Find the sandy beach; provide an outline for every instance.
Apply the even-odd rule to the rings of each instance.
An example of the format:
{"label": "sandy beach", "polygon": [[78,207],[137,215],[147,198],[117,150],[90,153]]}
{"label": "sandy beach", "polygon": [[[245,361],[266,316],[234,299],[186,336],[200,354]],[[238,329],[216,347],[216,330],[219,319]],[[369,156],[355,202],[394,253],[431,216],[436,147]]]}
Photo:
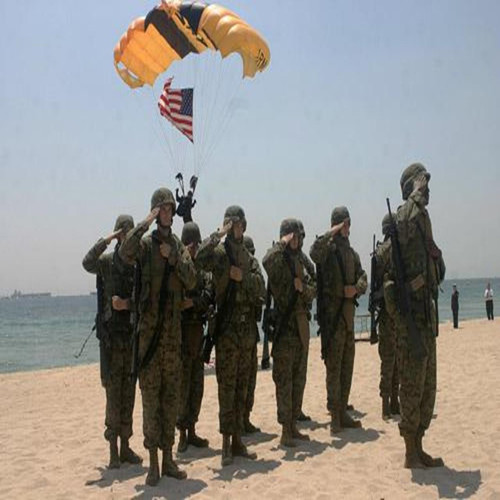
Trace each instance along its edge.
{"label": "sandy beach", "polygon": [[0,375],[2,410],[0,414],[0,498],[187,498],[262,498],[271,499],[298,498],[318,499],[337,498],[500,498],[500,321],[475,320],[461,323],[460,330],[454,331],[449,323],[442,325],[438,343],[438,393],[434,420],[424,442],[429,451],[443,456],[446,466],[440,469],[411,471],[402,468],[404,448],[395,419],[384,423],[380,415],[378,350],[367,342],[356,343],[356,358],[351,402],[363,424],[362,430],[345,430],[333,439],[328,432],[329,417],[326,411],[325,370],[319,356],[319,340],[312,339],[304,409],[313,421],[301,426],[310,433],[311,442],[301,444],[291,451],[279,447],[280,427],[277,422],[274,389],[270,370],[258,373],[256,404],[251,420],[263,430],[245,440],[259,456],[254,462],[238,458],[233,465],[222,469],[220,465],[221,437],[218,433],[217,387],[213,369],[207,369],[204,400],[198,430],[210,440],[210,447],[204,450],[190,449],[177,459],[189,476],[184,482],[164,477],[156,488],[146,487],[147,454],[142,445],[142,406],[139,390],[136,401],[133,446],[146,460],[143,466],[125,466],[115,471],[107,470],[108,448],[103,436],[105,394],[100,386],[98,365]]}

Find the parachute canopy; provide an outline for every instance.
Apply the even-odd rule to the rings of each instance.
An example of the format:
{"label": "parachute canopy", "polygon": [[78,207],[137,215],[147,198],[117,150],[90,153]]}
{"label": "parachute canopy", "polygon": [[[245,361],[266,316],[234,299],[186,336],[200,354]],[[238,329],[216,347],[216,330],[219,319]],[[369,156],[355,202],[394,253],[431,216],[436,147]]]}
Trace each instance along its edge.
{"label": "parachute canopy", "polygon": [[114,52],[115,66],[121,78],[132,88],[142,87],[145,83],[153,85],[158,75],[166,71],[172,62],[182,59],[191,53],[201,53],[208,49],[221,52],[223,59],[234,52],[240,53],[243,63],[243,77],[254,77],[257,71],[262,71],[269,65],[270,53],[268,45],[258,32],[234,13],[220,5],[197,2],[183,2],[179,0],[162,0],[162,2],[144,17],[134,20],[116,46]]}

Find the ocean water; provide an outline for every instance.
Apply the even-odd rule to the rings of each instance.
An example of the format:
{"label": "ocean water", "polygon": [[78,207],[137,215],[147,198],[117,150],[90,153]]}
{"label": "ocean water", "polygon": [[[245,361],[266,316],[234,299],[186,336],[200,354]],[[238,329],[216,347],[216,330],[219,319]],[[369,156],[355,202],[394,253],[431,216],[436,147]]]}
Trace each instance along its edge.
{"label": "ocean water", "polygon": [[[94,324],[96,308],[96,296],[77,296],[28,298],[12,300],[0,299],[0,373],[32,370],[98,362],[99,356],[98,342],[93,332],[80,359],[75,357]],[[439,302],[440,322],[449,321],[452,317],[450,303],[452,284],[456,282],[460,295],[460,306],[459,319],[482,318],[486,316],[483,295],[487,280],[486,278],[446,281],[442,285],[443,291],[440,295]],[[366,294],[361,300],[357,312],[358,317],[367,314],[368,299]],[[500,293],[500,278],[490,280],[494,292]],[[362,331],[367,324],[359,318],[356,322],[357,331]],[[317,325],[313,322],[311,326],[311,335],[316,336]]]}

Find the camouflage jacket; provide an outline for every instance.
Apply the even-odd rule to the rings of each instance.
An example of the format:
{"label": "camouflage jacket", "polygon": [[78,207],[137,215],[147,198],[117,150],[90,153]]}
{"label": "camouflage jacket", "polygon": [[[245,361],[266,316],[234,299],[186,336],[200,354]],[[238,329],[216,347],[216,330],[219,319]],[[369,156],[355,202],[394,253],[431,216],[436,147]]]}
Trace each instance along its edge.
{"label": "camouflage jacket", "polygon": [[[325,315],[324,320],[327,324],[332,324],[335,317],[338,313],[342,303],[343,305],[340,317],[349,331],[354,331],[355,300],[344,298],[344,286],[351,285],[356,287],[358,296],[365,294],[367,287],[367,274],[362,268],[359,256],[355,250],[350,246],[349,240],[338,235],[332,237],[328,231],[326,234],[317,238],[311,247],[310,254],[313,261],[322,268],[322,292],[323,310]],[[338,261],[337,254],[340,258],[345,271],[345,283]]]}
{"label": "camouflage jacket", "polygon": [[200,269],[197,269],[196,274],[196,286],[191,290],[186,292],[185,297],[193,300],[193,307],[182,311],[182,322],[205,322],[210,305],[214,304],[215,300],[215,290],[211,273],[208,273]]}

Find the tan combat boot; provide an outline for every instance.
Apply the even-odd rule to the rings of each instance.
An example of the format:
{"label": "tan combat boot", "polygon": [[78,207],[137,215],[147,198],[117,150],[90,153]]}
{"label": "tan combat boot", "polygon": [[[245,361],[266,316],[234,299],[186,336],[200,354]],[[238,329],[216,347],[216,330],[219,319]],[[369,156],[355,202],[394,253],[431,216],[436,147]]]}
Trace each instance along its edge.
{"label": "tan combat boot", "polygon": [[209,441],[208,440],[197,435],[195,430],[195,426],[193,423],[188,429],[187,443],[192,445],[198,448],[204,448],[208,447],[209,443]]}
{"label": "tan combat boot", "polygon": [[163,449],[162,466],[162,476],[167,476],[172,477],[176,479],[182,480],[187,478],[187,473],[179,468],[176,463],[173,459],[172,454],[172,449],[170,446]]}
{"label": "tan combat boot", "polygon": [[444,461],[439,457],[435,458],[426,453],[423,449],[422,445],[422,441],[424,433],[423,431],[418,431],[416,435],[415,441],[416,447],[417,452],[420,459],[423,464],[428,467],[444,467]]}
{"label": "tan combat boot", "polygon": [[235,433],[232,437],[232,456],[239,456],[253,460],[257,459],[257,454],[253,452],[249,452],[244,444],[241,439],[241,435],[239,433]]}
{"label": "tan combat boot", "polygon": [[158,456],[158,452],[157,448],[149,449],[149,463],[150,461],[149,470],[146,479],[146,484],[149,486],[156,486],[158,483],[160,478],[159,469]]}
{"label": "tan combat boot", "polygon": [[113,438],[109,441],[110,455],[110,456],[108,468],[111,469],[116,469],[120,467],[120,460],[118,452],[118,449],[117,438]]}
{"label": "tan combat boot", "polygon": [[143,461],[142,457],[141,457],[132,450],[129,445],[129,440],[125,438],[121,438],[120,457],[120,462],[126,462],[132,464],[141,464]]}
{"label": "tan combat boot", "polygon": [[281,437],[280,442],[281,445],[288,448],[295,447],[297,446],[293,438],[292,433],[291,425],[289,424],[285,424],[283,425],[282,426],[282,433]]}
{"label": "tan combat boot", "polygon": [[221,460],[221,464],[222,466],[226,466],[232,464],[233,462],[232,450],[231,445],[231,435],[229,434],[223,434],[222,455]]}
{"label": "tan combat boot", "polygon": [[416,445],[415,437],[413,434],[408,436],[404,436],[405,446],[406,447],[405,454],[405,458],[404,467],[411,469],[424,469],[425,467],[419,456]]}

